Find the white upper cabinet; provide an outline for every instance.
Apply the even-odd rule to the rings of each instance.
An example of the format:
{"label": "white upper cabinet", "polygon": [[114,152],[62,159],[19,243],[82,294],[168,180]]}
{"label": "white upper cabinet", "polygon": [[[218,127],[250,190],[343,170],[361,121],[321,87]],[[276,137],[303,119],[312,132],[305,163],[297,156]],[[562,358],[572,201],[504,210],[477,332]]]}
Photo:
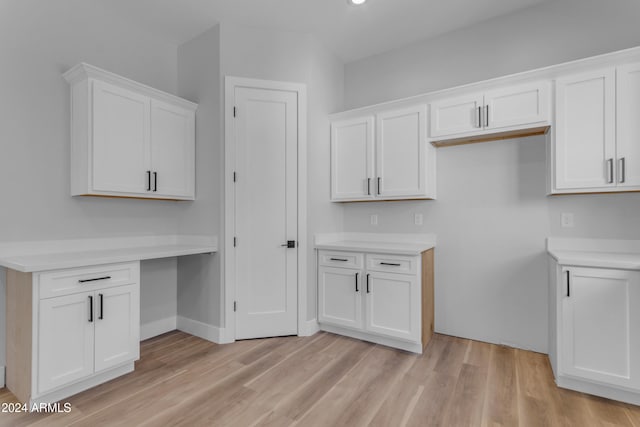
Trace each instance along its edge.
{"label": "white upper cabinet", "polygon": [[426,105],[412,108],[381,113],[376,116],[376,196],[386,199],[403,198],[422,198],[428,195],[426,174],[427,172]]}
{"label": "white upper cabinet", "polygon": [[443,140],[490,134],[548,126],[550,122],[550,82],[545,81],[530,83],[491,90],[483,93],[476,93],[435,101],[430,104],[430,139],[435,140]]}
{"label": "white upper cabinet", "polygon": [[374,161],[374,116],[365,117],[342,121],[336,121],[331,124],[331,188],[332,200],[364,200],[373,199]]}
{"label": "white upper cabinet", "polygon": [[93,144],[91,149],[93,160],[91,165],[93,169],[92,184],[93,189],[97,191],[125,193],[137,193],[145,186],[146,172],[150,167],[150,99],[135,92],[96,80],[93,84]]}
{"label": "white upper cabinet", "polygon": [[556,80],[556,121],[551,153],[551,194],[629,191],[640,191],[640,125],[637,118],[640,114],[640,63],[608,68],[560,78]]}
{"label": "white upper cabinet", "polygon": [[555,141],[555,185],[557,189],[585,189],[615,186],[615,69],[606,69],[558,79],[556,83],[556,118]]}
{"label": "white upper cabinet", "polygon": [[158,197],[167,197],[180,196],[186,198],[193,198],[194,194],[195,159],[194,132],[195,111],[180,106],[160,101],[153,100],[151,104],[151,141],[151,165],[149,169],[153,171],[153,187]]}
{"label": "white upper cabinet", "polygon": [[619,67],[617,71],[617,157],[617,176],[618,186],[624,188],[633,187],[640,188],[640,63]]}
{"label": "white upper cabinet", "polygon": [[431,138],[435,138],[450,135],[472,132],[482,129],[482,118],[483,98],[482,94],[470,94],[472,95],[448,99],[432,103],[430,106],[430,134]]}
{"label": "white upper cabinet", "polygon": [[435,199],[435,150],[427,141],[427,117],[425,104],[408,108],[383,111],[378,114],[331,122],[331,201],[393,200],[414,199]]}
{"label": "white upper cabinet", "polygon": [[86,64],[79,64],[64,75],[71,86],[71,192],[73,196],[82,195],[193,200],[195,196],[195,116],[196,104]]}

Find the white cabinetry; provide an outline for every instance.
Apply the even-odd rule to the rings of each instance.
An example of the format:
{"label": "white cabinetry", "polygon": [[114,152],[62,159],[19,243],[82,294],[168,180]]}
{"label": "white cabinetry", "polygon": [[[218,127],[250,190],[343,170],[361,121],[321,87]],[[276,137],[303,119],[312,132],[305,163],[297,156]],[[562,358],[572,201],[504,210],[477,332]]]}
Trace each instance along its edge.
{"label": "white cabinetry", "polygon": [[534,132],[543,133],[550,122],[550,82],[546,81],[531,83],[492,90],[482,93],[473,93],[435,101],[430,104],[430,137],[434,142],[452,139],[467,139],[477,136],[485,136],[525,129],[535,128]]}
{"label": "white cabinetry", "polygon": [[51,271],[31,274],[9,270],[7,284],[8,302],[23,309],[8,312],[7,326],[12,345],[7,352],[7,386],[22,402],[52,402],[71,395],[132,370],[134,361],[139,358],[139,262],[125,263]]}
{"label": "white cabinetry", "polygon": [[637,142],[640,135],[640,127],[636,118],[640,112],[640,64],[636,64],[587,72],[581,74],[563,77],[556,80],[556,122],[552,153],[552,184],[551,193],[575,193],[633,191],[640,191],[640,147]]}
{"label": "white cabinetry", "polygon": [[427,125],[426,106],[421,105],[396,110],[382,111],[373,115],[333,121],[331,127],[331,201],[427,199],[435,198],[435,150],[427,143],[426,132]]}
{"label": "white cabinetry", "polygon": [[318,254],[318,310],[321,329],[420,353],[432,335],[433,327],[433,250],[426,251],[419,255],[412,256],[320,250]]}
{"label": "white cabinetry", "polygon": [[196,104],[85,64],[80,64],[64,74],[71,85],[71,195],[82,195],[193,200],[195,196],[195,116]]}
{"label": "white cabinetry", "polygon": [[558,385],[580,391],[640,404],[640,271],[565,266],[552,262],[551,312],[550,357]]}

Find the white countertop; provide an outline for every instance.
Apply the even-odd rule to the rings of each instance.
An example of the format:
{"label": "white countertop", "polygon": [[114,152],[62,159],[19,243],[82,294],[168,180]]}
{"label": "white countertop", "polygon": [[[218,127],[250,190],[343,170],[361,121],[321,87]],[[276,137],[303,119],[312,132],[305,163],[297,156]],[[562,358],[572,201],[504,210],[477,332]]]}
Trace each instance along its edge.
{"label": "white countertop", "polygon": [[628,240],[584,239],[547,238],[547,251],[559,264],[566,265],[600,268],[612,268],[634,270],[640,270],[640,241]]}
{"label": "white countertop", "polygon": [[138,237],[66,240],[55,241],[0,243],[0,266],[23,272],[34,272],[121,262],[163,258],[188,255],[217,252],[217,238],[213,237],[187,236],[156,236],[152,237]]}
{"label": "white countertop", "polygon": [[407,234],[385,233],[329,233],[315,235],[315,248],[318,249],[382,253],[389,254],[418,255],[427,250],[434,248],[436,244],[436,236],[432,234]]}

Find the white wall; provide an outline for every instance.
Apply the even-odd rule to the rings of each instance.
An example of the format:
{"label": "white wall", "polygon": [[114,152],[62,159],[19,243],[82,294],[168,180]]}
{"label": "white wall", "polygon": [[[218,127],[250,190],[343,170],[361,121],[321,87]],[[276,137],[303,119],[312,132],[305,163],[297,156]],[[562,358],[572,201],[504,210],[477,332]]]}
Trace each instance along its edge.
{"label": "white wall", "polygon": [[345,71],[345,107],[350,108],[474,82],[630,47],[640,45],[640,31],[637,24],[637,18],[640,14],[640,2],[633,0],[555,0],[453,32],[425,41],[412,44],[402,48],[347,64]]}
{"label": "white wall", "polygon": [[[437,149],[438,201],[429,201],[346,205],[344,222],[346,231],[405,232],[434,232],[439,236],[436,251],[436,330],[443,333],[542,351],[547,350],[547,282],[544,244],[546,236],[640,238],[640,219],[634,212],[640,211],[640,196],[635,194],[546,197],[544,137],[522,139]],[[412,95],[639,45],[640,31],[635,19],[640,13],[640,4],[629,0],[610,2],[587,0],[561,0],[547,3],[387,53],[347,64],[345,73],[345,105],[354,107]],[[573,229],[560,228],[560,212],[574,212],[576,225]],[[425,214],[425,224],[419,227],[412,225],[415,211]],[[379,227],[368,226],[370,212],[379,214]]]}
{"label": "white wall", "polygon": [[[169,92],[175,92],[177,63],[176,46],[168,44],[121,21],[104,12],[99,3],[80,0],[58,0],[54,2],[31,0],[7,0],[0,5],[0,99],[0,241],[37,240],[134,235],[175,234],[178,227],[176,219],[189,204],[155,201],[70,197],[69,136],[69,88],[61,74],[81,60]],[[0,291],[0,365],[4,365],[4,287]],[[175,260],[167,260],[154,263],[154,271],[164,270],[168,277],[175,276]],[[141,281],[147,286],[144,274]]]}
{"label": "white wall", "polygon": [[[196,119],[196,200],[187,207],[179,223],[180,234],[204,234],[218,236],[220,242],[224,242],[223,215],[223,186],[224,156],[220,122],[222,99],[220,81],[220,28],[216,26],[182,45],[178,49],[178,94],[199,103]],[[223,254],[221,249],[219,253],[178,258],[178,316],[215,326],[221,326],[221,262]]]}

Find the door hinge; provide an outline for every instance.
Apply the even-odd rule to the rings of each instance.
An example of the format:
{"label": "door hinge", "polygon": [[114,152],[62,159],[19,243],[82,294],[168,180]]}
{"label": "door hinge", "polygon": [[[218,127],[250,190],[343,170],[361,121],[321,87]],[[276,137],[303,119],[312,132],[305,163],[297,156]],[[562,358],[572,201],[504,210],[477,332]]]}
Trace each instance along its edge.
{"label": "door hinge", "polygon": [[237,245],[237,237],[234,237],[233,240],[233,246],[236,247]]}
{"label": "door hinge", "polygon": [[233,182],[236,182],[237,180],[237,173],[235,172],[233,172]]}
{"label": "door hinge", "polygon": [[237,303],[238,302],[234,301],[233,306],[233,311],[236,312],[237,310]]}
{"label": "door hinge", "polygon": [[233,116],[234,118],[237,117],[237,107],[234,106],[233,109]]}

